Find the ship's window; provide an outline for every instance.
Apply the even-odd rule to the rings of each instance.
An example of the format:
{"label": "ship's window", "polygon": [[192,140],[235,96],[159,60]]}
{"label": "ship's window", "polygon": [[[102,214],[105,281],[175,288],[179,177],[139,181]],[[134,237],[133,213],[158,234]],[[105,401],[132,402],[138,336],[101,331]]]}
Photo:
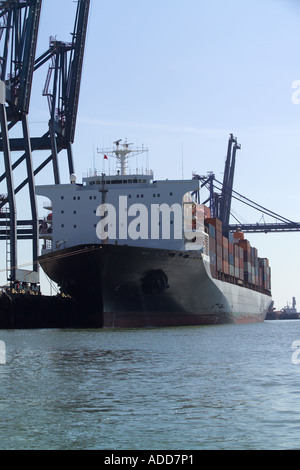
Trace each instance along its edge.
{"label": "ship's window", "polygon": [[128,198],[131,198],[131,195],[128,195]]}
{"label": "ship's window", "polygon": [[137,198],[139,198],[139,194],[137,194]]}
{"label": "ship's window", "polygon": [[78,227],[76,226],[78,225],[74,225],[74,228]]}
{"label": "ship's window", "polygon": [[137,179],[133,179],[133,183],[137,183]]}
{"label": "ship's window", "polygon": [[132,180],[130,178],[128,181],[128,184],[131,184],[132,182]]}
{"label": "ship's window", "polygon": [[96,199],[96,196],[94,196],[94,199]]}
{"label": "ship's window", "polygon": [[90,201],[92,198],[92,196],[89,196]]}
{"label": "ship's window", "polygon": [[145,196],[142,194],[141,197],[142,198]]}
{"label": "ship's window", "polygon": [[76,200],[76,197],[74,195],[73,200]]}
{"label": "ship's window", "polygon": [[61,210],[61,214],[65,213],[64,212],[64,210]]}
{"label": "ship's window", "polygon": [[76,211],[73,211],[73,214],[76,214]]}
{"label": "ship's window", "polygon": [[123,184],[127,184],[127,180],[123,180]]}
{"label": "ship's window", "polygon": [[156,194],[153,194],[153,197],[156,197]]}
{"label": "ship's window", "polygon": [[77,197],[78,200],[80,200],[80,197]]}
{"label": "ship's window", "polygon": [[160,197],[160,194],[157,194],[157,197]]}
{"label": "ship's window", "polygon": [[170,196],[174,195],[172,194],[174,193],[170,192]]}
{"label": "ship's window", "polygon": [[108,180],[107,179],[106,184],[110,184],[111,182],[112,181]]}
{"label": "ship's window", "polygon": [[64,196],[61,196],[61,200],[65,199],[64,198]]}
{"label": "ship's window", "polygon": [[64,226],[64,224],[61,224],[62,229]]}
{"label": "ship's window", "polygon": [[93,212],[95,215],[96,211],[96,210],[94,210]]}

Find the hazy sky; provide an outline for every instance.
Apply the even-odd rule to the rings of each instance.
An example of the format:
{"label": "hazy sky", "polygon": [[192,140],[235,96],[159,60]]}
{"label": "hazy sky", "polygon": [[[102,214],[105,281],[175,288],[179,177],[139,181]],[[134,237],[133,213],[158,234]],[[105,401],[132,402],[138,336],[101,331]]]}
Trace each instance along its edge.
{"label": "hazy sky", "polygon": [[[229,132],[236,135],[242,147],[238,154],[234,185],[235,190],[262,205],[292,220],[300,221],[299,195],[300,117],[300,27],[300,1],[291,0],[110,0],[92,0],[86,47],[74,150],[75,167],[78,178],[95,166],[101,171],[104,162],[95,149],[110,146],[114,140],[121,138],[149,148],[150,165],[157,179],[182,178],[182,156],[184,177],[189,179],[194,171],[202,175],[214,170],[218,180],[222,179]],[[300,233],[247,234],[250,243],[258,249],[259,256],[269,258],[272,270],[272,291],[276,307],[281,308],[296,295],[300,306]],[[71,0],[44,0],[37,55],[48,49],[50,34],[68,42],[73,26],[76,3]],[[42,135],[46,130],[49,117],[46,98],[41,96],[47,72],[47,64],[35,76],[29,120],[31,136]],[[242,220],[255,223],[261,220],[261,213],[234,202],[232,207]],[[52,183],[52,171],[50,166],[37,179],[37,183]],[[61,154],[62,179],[68,182],[68,173],[65,166],[66,156]],[[40,157],[33,155],[37,165]]]}

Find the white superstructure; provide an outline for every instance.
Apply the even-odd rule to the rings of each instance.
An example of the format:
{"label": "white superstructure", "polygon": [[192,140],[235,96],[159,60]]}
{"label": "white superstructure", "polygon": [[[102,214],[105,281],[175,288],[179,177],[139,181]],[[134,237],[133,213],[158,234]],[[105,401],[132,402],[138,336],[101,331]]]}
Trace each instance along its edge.
{"label": "white superstructure", "polygon": [[[116,141],[116,149],[110,153],[116,157],[119,167],[116,175],[95,174],[82,179],[82,183],[78,184],[75,175],[70,175],[70,184],[36,186],[36,194],[48,197],[50,201],[43,206],[50,211],[40,228],[40,233],[45,242],[42,254],[64,248],[68,248],[80,244],[87,243],[92,244],[97,243],[124,244],[132,246],[181,250],[200,249],[203,245],[205,239],[208,244],[208,238],[205,234],[199,218],[197,226],[191,224],[191,220],[196,220],[195,213],[200,214],[201,205],[194,203],[191,193],[199,190],[199,181],[194,179],[188,180],[154,180],[153,174],[126,174],[126,164],[128,155],[142,153],[145,149],[130,150],[126,142],[123,150],[118,147],[120,141]],[[201,235],[193,246],[188,242],[194,237],[196,232]],[[109,152],[106,148],[102,153],[106,157]],[[103,226],[108,233],[103,235]]]}

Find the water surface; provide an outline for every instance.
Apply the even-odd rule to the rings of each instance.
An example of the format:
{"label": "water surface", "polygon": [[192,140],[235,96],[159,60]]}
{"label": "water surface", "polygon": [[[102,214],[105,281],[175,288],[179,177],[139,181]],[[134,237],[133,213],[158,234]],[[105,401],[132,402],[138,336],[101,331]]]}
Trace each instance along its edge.
{"label": "water surface", "polygon": [[0,331],[0,340],[6,344],[6,364],[0,365],[0,449],[164,449],[169,450],[234,449],[300,449],[300,365],[292,361],[292,343],[300,339],[300,321],[284,321],[280,320],[248,325],[114,330],[28,330]]}

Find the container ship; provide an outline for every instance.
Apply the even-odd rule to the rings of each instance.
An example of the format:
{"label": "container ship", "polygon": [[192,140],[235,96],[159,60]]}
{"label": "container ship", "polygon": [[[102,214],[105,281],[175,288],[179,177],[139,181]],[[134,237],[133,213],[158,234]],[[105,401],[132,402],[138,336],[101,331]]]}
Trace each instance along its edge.
{"label": "container ship", "polygon": [[77,183],[76,176],[71,175],[69,184],[36,186],[36,194],[49,198],[49,202],[43,204],[48,213],[40,223],[40,236],[44,243],[39,262],[46,274],[59,286],[61,291],[77,300],[84,310],[99,315],[101,326],[111,328],[128,328],[203,325],[229,323],[245,323],[263,321],[271,303],[271,277],[268,259],[259,257],[257,251],[244,236],[243,232],[223,232],[222,222],[217,217],[211,217],[210,208],[198,202],[195,196],[200,190],[199,181],[193,178],[185,180],[155,180],[152,172],[133,174],[127,171],[128,157],[138,154],[138,150],[132,150],[126,142],[120,147],[120,141],[116,141],[114,149],[104,154],[104,159],[115,157],[120,169],[113,175],[96,173],[83,178],[81,183]]}

